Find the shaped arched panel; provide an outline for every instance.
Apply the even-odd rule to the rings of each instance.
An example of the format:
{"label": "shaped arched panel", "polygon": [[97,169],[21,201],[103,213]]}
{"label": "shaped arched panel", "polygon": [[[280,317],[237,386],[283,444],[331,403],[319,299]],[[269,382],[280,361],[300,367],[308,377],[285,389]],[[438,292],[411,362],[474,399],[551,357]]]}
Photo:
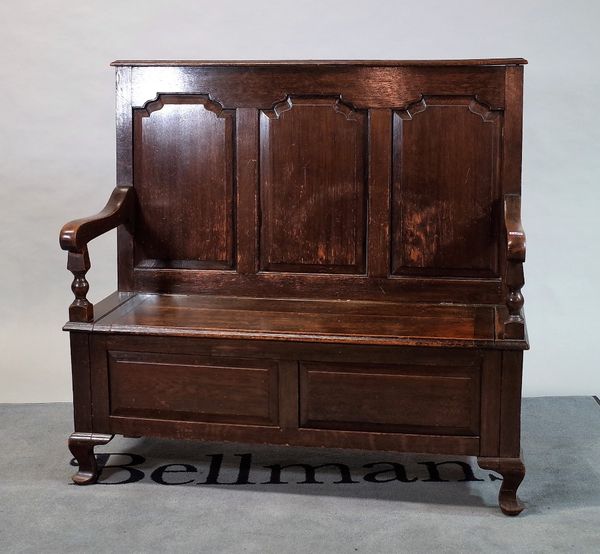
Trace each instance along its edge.
{"label": "shaped arched panel", "polygon": [[289,97],[271,109],[260,112],[260,268],[267,271],[321,272],[328,273],[365,273],[366,197],[367,118],[364,112],[354,110],[336,97]]}
{"label": "shaped arched panel", "polygon": [[233,219],[234,157],[234,110],[223,110],[221,106],[204,95],[186,94],[161,94],[157,99],[134,111],[134,184],[138,201],[136,257],[137,266],[146,267],[170,267],[195,269],[210,268],[229,268],[233,266],[234,223]]}
{"label": "shaped arched panel", "polygon": [[499,199],[500,148],[502,132],[501,112],[490,110],[472,97],[460,96],[424,97],[404,110],[394,112],[393,131],[392,265],[392,274],[440,275],[490,277],[497,275],[498,267],[496,211]]}

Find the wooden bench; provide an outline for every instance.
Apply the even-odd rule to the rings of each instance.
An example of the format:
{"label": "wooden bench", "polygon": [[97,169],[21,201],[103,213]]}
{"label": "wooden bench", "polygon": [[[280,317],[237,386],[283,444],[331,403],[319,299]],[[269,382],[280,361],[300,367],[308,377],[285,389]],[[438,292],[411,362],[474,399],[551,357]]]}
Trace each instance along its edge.
{"label": "wooden bench", "polygon": [[[73,481],[88,485],[99,477],[93,447],[108,442],[114,434],[477,456],[480,467],[501,473],[500,507],[511,516],[523,510],[515,494],[525,472],[520,453],[520,406],[523,350],[528,348],[521,296],[526,241],[520,221],[520,193],[523,59],[425,62],[368,61],[352,62],[115,62],[117,77],[117,187],[99,215],[65,224],[60,235],[61,248],[67,250],[75,297],[66,328],[71,338],[75,429],[68,444],[80,467]],[[118,291],[95,306],[87,300],[88,241],[118,227]]]}

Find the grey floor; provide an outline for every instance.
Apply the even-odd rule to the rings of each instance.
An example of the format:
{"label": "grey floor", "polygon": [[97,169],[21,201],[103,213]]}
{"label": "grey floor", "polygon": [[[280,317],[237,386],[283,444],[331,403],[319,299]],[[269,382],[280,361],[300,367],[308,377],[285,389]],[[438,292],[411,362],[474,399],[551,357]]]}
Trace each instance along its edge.
{"label": "grey floor", "polygon": [[[84,488],[70,484],[71,464],[65,441],[71,429],[71,408],[69,404],[0,405],[0,551],[13,553],[154,552],[358,553],[435,552],[600,552],[600,406],[590,397],[524,399],[523,442],[528,474],[519,492],[528,509],[516,519],[503,516],[495,506],[499,482],[468,458],[265,447],[143,439],[118,438],[98,449],[107,465],[134,464],[136,482],[122,483],[132,476],[130,469],[104,469],[101,484]],[[298,483],[305,479],[304,468],[283,469],[280,484],[273,483],[270,465],[295,463],[318,465],[328,463],[346,464],[354,483],[336,483],[342,476],[337,466],[316,471],[316,483]],[[388,463],[365,469],[363,465],[378,462],[403,463],[408,482],[373,483],[363,480],[370,471],[391,469]],[[232,485],[238,477],[240,455],[251,454],[250,484]],[[465,469],[457,464],[438,465],[440,481],[431,481],[432,462],[461,461],[472,467],[475,480],[465,480]],[[223,456],[217,484],[207,484],[210,461],[215,463]],[[378,474],[377,479],[391,478],[392,472]]]}

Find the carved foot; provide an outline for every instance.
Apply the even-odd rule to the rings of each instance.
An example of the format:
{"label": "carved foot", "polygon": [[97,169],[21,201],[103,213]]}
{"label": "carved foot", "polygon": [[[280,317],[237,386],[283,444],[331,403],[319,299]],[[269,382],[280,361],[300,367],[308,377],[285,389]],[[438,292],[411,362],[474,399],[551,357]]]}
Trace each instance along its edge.
{"label": "carved foot", "polygon": [[72,480],[79,485],[94,484],[98,478],[98,469],[96,459],[94,455],[94,447],[98,445],[102,445],[106,444],[112,439],[114,435],[75,432],[69,437],[68,444],[69,449],[79,464],[79,469],[77,473],[72,476]]}
{"label": "carved foot", "polygon": [[515,516],[521,513],[524,507],[519,501],[517,497],[517,490],[525,475],[525,467],[521,458],[500,458],[480,457],[477,464],[483,469],[494,471],[502,475],[503,479],[500,489],[499,496],[499,504],[502,511],[505,515],[511,516]]}

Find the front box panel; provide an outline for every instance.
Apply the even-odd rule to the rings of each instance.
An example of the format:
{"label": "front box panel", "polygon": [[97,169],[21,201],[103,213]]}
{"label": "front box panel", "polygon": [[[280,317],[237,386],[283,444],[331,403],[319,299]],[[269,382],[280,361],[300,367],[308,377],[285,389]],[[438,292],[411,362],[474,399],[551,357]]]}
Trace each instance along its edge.
{"label": "front box panel", "polygon": [[269,341],[111,336],[92,339],[93,432],[239,442],[423,452],[443,451],[460,455],[495,454],[498,444],[498,430],[499,356],[495,353],[469,349],[427,349],[408,347],[372,347]]}
{"label": "front box panel", "polygon": [[480,372],[478,367],[439,367],[411,365],[336,363],[309,362],[300,364],[300,427],[359,430],[381,432],[415,432],[437,434],[477,435],[479,427],[480,391]]}
{"label": "front box panel", "polygon": [[108,353],[110,415],[151,419],[273,425],[277,423],[278,385],[277,364],[268,360],[234,359],[215,360],[209,357],[174,354],[118,352]]}

